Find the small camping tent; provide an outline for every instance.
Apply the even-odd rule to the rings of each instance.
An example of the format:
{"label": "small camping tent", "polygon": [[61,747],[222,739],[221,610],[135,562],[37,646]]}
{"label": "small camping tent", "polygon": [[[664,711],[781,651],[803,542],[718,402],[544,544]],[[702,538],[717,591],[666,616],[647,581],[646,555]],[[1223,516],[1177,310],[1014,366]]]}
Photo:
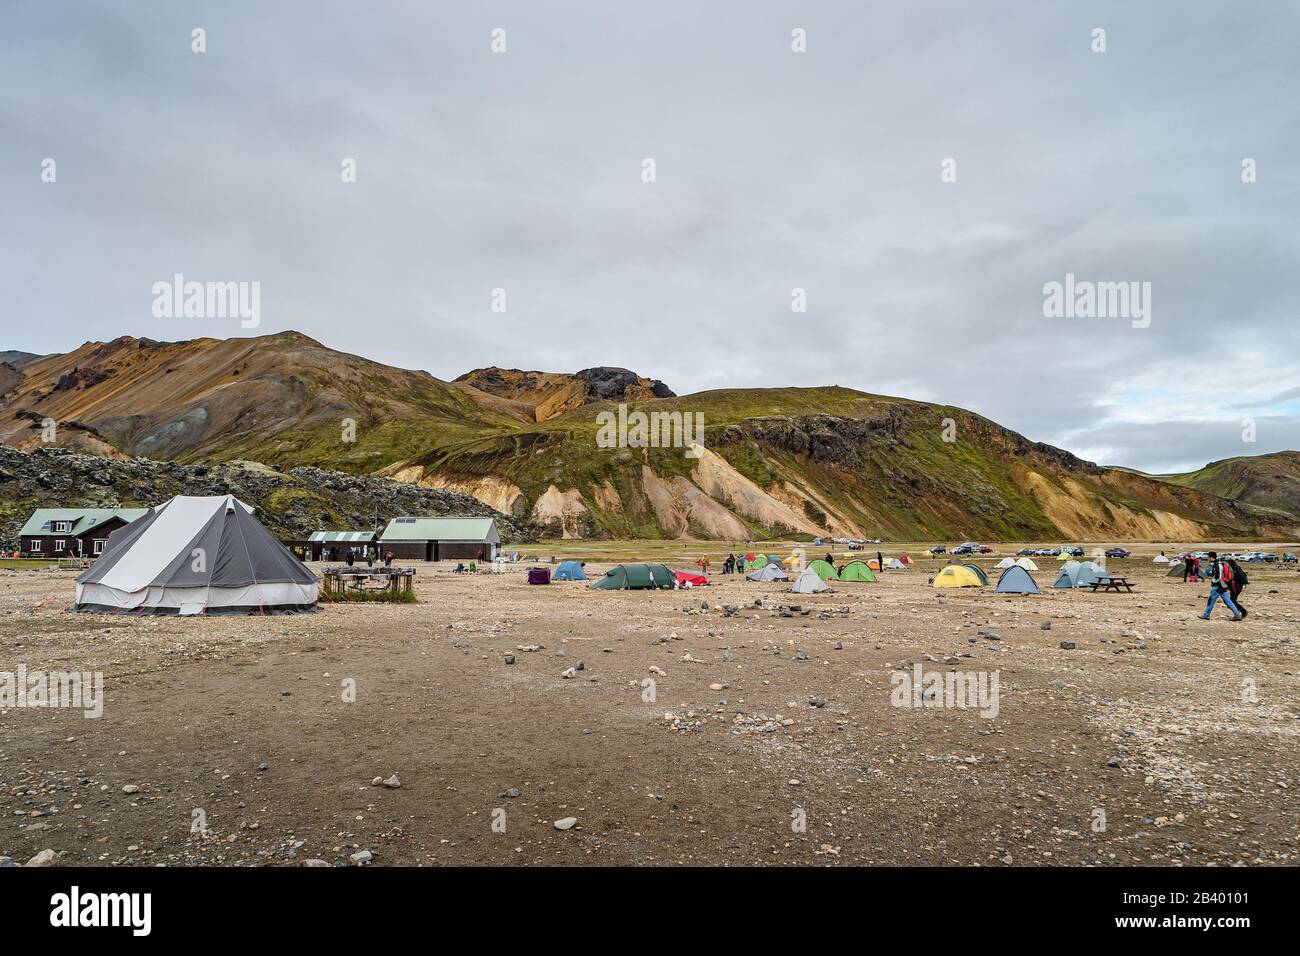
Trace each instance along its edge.
{"label": "small camping tent", "polygon": [[1009,557],[1005,557],[994,566],[994,570],[1004,570],[1013,566],[1016,566],[1016,561]]}
{"label": "small camping tent", "polygon": [[670,589],[676,585],[676,579],[672,572],[662,564],[620,564],[610,569],[605,576],[591,585],[591,589]]}
{"label": "small camping tent", "polygon": [[710,583],[706,576],[691,572],[679,570],[675,570],[674,573],[678,587],[695,587],[706,586]]}
{"label": "small camping tent", "polygon": [[1172,577],[1181,577],[1184,573],[1187,563],[1183,560],[1177,560],[1170,563],[1167,576]]}
{"label": "small camping tent", "polygon": [[810,562],[807,570],[814,572],[823,580],[840,578],[834,567],[823,559],[818,559]]}
{"label": "small camping tent", "polygon": [[769,564],[758,570],[752,572],[746,575],[746,579],[751,581],[762,582],[777,580],[785,581],[790,579],[788,574],[777,566]]}
{"label": "small camping tent", "polygon": [[854,582],[874,582],[878,580],[868,566],[858,559],[847,564],[839,573],[839,580]]}
{"label": "small camping tent", "polygon": [[911,558],[906,555],[901,555],[897,560],[905,565],[909,565],[913,563]]}
{"label": "small camping tent", "polygon": [[997,583],[996,591],[1001,593],[1036,594],[1040,593],[1040,589],[1027,570],[1017,564],[1013,564],[1004,571]]}
{"label": "small camping tent", "polygon": [[829,587],[821,577],[811,567],[799,575],[790,589],[795,593],[818,593],[828,591]]}
{"label": "small camping tent", "polygon": [[935,577],[932,583],[933,588],[981,587],[981,580],[968,567],[950,564],[941,569]]}
{"label": "small camping tent", "polygon": [[981,585],[988,585],[989,581],[986,573],[979,566],[972,563],[968,563],[963,566],[972,571],[980,581]]}
{"label": "small camping tent", "polygon": [[1018,566],[1023,568],[1026,570],[1031,572],[1039,570],[1038,566],[1029,557],[1019,557],[1014,563]]}
{"label": "small camping tent", "polygon": [[176,496],[110,535],[98,560],[77,578],[75,611],[132,611],[137,613],[182,614],[296,612],[316,609],[318,578],[270,534],[253,516],[251,507],[230,495]]}
{"label": "small camping tent", "polygon": [[530,585],[546,585],[551,582],[550,569],[546,567],[534,567],[527,570],[527,583]]}
{"label": "small camping tent", "polygon": [[1161,564],[1166,564],[1170,563],[1168,558],[1163,554],[1159,554],[1154,558],[1152,563]]}
{"label": "small camping tent", "polygon": [[785,563],[779,556],[773,555],[767,555],[767,565],[774,565],[780,567],[784,567]]}
{"label": "small camping tent", "polygon": [[893,559],[885,566],[889,570],[906,570],[908,566],[898,559]]}
{"label": "small camping tent", "polygon": [[761,568],[767,563],[767,559],[766,555],[761,553],[751,557],[747,556],[747,562],[752,564],[756,567]]}
{"label": "small camping tent", "polygon": [[1059,575],[1053,586],[1055,588],[1072,588],[1090,586],[1105,574],[1105,570],[1092,562],[1069,562],[1062,567]]}
{"label": "small camping tent", "polygon": [[1070,552],[1063,550],[1055,557],[1058,562],[1068,562],[1073,560],[1073,556]]}
{"label": "small camping tent", "polygon": [[559,581],[578,580],[589,580],[584,570],[578,562],[571,560],[566,560],[558,566],[553,576],[553,580]]}

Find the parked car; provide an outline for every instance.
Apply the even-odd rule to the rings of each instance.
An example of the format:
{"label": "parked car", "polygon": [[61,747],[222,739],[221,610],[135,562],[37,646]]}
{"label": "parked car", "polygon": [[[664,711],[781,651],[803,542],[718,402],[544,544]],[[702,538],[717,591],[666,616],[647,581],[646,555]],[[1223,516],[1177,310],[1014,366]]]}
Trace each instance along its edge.
{"label": "parked car", "polygon": [[947,550],[945,546],[935,546],[928,549],[927,553],[934,555],[937,555],[947,553]]}
{"label": "parked car", "polygon": [[1296,563],[1300,560],[1295,553],[1288,552],[1283,554],[1282,561],[1285,563]]}
{"label": "parked car", "polygon": [[1122,547],[1113,547],[1106,550],[1104,555],[1108,558],[1121,558],[1121,559],[1130,557],[1131,551]]}

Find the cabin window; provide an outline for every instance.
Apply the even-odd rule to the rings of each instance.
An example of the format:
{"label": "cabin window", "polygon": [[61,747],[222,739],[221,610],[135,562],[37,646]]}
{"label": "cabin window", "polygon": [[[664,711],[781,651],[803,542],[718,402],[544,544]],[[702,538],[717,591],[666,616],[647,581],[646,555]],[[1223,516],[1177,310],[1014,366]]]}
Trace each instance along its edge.
{"label": "cabin window", "polygon": [[106,539],[93,539],[93,553],[97,555],[101,554],[104,549]]}
{"label": "cabin window", "polygon": [[43,540],[39,538],[32,539],[30,550],[35,553],[41,552],[43,548]]}
{"label": "cabin window", "polygon": [[54,551],[59,552],[63,551],[65,543],[64,539],[56,539],[54,543]]}
{"label": "cabin window", "polygon": [[67,533],[71,528],[71,523],[68,521],[54,521],[52,530],[56,533]]}

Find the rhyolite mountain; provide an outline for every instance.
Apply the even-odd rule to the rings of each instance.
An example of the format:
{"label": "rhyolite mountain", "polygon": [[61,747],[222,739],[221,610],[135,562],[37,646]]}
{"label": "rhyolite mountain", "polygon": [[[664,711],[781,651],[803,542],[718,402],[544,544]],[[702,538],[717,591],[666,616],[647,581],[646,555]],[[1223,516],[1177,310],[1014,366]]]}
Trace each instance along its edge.
{"label": "rhyolite mountain", "polygon": [[[450,382],[333,350],[296,331],[258,337],[165,342],[125,337],[23,362],[0,396],[0,442],[25,451],[43,446],[41,425],[56,422],[58,445],[118,461],[141,457],[195,466],[248,460],[283,470],[315,467],[465,494],[545,535],[573,537],[691,537],[733,540],[824,534],[908,540],[954,538],[1180,541],[1294,536],[1300,504],[1285,497],[1253,500],[1190,481],[1166,480],[1084,461],[1065,451],[1026,438],[966,410],[834,387],[718,390],[677,397],[663,383],[625,369],[594,368],[571,374],[483,367]],[[691,456],[683,448],[601,447],[599,415],[623,404],[634,412],[703,415],[705,441]]]}

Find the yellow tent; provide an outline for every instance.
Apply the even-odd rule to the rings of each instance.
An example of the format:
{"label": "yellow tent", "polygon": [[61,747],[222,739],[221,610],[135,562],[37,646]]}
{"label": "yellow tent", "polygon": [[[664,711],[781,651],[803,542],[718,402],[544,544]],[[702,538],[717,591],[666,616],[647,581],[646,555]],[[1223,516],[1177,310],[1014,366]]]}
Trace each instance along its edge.
{"label": "yellow tent", "polygon": [[932,587],[939,588],[980,587],[981,583],[979,577],[968,568],[958,565],[948,565],[939,571],[933,580]]}
{"label": "yellow tent", "polygon": [[1059,562],[1063,562],[1073,560],[1073,555],[1066,551],[1062,551],[1055,559]]}

